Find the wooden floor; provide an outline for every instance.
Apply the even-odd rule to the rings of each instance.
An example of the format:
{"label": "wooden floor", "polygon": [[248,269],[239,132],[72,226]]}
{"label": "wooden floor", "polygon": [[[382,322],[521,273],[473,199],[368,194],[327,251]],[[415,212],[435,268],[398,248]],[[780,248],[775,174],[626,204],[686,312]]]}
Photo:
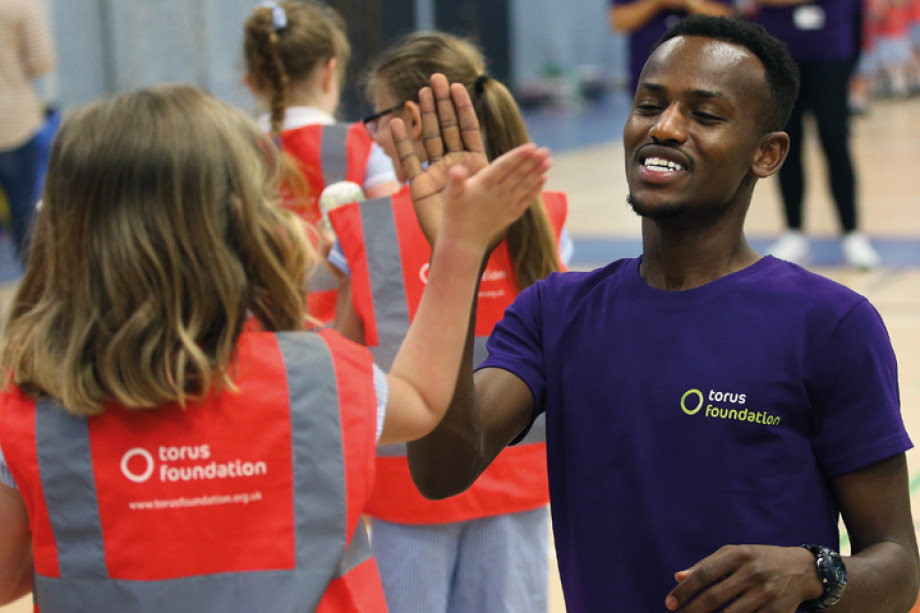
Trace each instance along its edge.
{"label": "wooden floor", "polygon": [[[898,241],[910,251],[896,266],[887,265],[873,272],[860,272],[833,265],[814,269],[866,295],[884,317],[898,357],[903,415],[915,443],[920,443],[920,271],[920,100],[878,102],[868,116],[853,120],[854,161],[858,172],[862,227],[872,239]],[[555,155],[555,164],[548,187],[568,192],[572,209],[568,226],[578,251],[579,239],[598,238],[628,242],[639,239],[639,222],[625,203],[626,188],[623,176],[623,155],[620,143],[612,142]],[[826,239],[837,235],[836,221],[828,194],[821,156],[813,142],[806,151],[809,182],[805,216],[806,232]],[[774,238],[783,230],[777,187],[771,179],[758,187],[748,219],[747,230],[750,237]],[[920,527],[920,451],[908,452],[915,522]],[[551,613],[565,612],[552,555]],[[0,609],[0,613],[24,613],[32,609],[26,599]],[[0,308],[6,303],[11,287],[0,288]]]}

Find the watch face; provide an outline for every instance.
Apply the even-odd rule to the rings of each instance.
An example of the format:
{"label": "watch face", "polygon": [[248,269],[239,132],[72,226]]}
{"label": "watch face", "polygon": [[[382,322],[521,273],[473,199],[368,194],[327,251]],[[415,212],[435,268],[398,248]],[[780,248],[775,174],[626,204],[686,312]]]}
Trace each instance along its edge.
{"label": "watch face", "polygon": [[824,586],[824,594],[816,599],[802,604],[803,609],[807,611],[821,610],[836,604],[840,599],[846,587],[847,581],[847,573],[845,565],[840,555],[831,549],[817,545],[805,545],[804,547],[813,553],[817,559],[817,568],[820,580]]}
{"label": "watch face", "polygon": [[839,600],[843,593],[847,583],[847,572],[843,561],[839,554],[832,550],[824,548],[818,555],[818,566],[822,581],[825,587],[825,594],[822,600],[825,607],[833,605]]}
{"label": "watch face", "polygon": [[835,553],[831,555],[824,556],[830,580],[825,583],[826,587],[828,593],[839,598],[842,594],[847,583],[847,575],[845,567],[840,556]]}

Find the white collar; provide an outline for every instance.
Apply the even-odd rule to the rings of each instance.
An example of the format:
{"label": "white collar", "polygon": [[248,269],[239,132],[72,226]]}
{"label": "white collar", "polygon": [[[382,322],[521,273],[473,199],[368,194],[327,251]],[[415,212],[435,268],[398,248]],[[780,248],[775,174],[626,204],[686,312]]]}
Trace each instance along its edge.
{"label": "white collar", "polygon": [[[315,107],[298,106],[296,107],[288,107],[285,111],[285,115],[282,127],[283,131],[291,130],[314,124],[327,125],[336,123],[335,118],[331,115],[320,109]],[[257,118],[257,122],[260,128],[265,132],[269,132],[271,128],[270,114],[266,113]]]}

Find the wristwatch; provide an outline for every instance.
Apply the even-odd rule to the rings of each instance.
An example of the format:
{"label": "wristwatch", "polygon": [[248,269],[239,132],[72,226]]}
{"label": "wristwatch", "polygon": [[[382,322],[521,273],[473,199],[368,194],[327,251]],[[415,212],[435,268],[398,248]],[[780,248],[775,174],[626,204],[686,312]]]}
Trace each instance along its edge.
{"label": "wristwatch", "polygon": [[836,604],[842,596],[847,584],[847,573],[845,565],[841,557],[836,551],[824,546],[811,544],[806,544],[801,546],[808,550],[816,556],[817,572],[824,588],[823,596],[801,603],[800,609],[810,612],[821,610]]}

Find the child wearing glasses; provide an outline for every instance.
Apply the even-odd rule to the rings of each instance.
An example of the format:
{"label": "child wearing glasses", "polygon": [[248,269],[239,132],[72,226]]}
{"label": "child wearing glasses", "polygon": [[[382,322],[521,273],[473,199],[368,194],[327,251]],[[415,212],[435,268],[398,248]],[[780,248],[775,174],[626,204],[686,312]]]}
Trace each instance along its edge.
{"label": "child wearing glasses", "polygon": [[[458,371],[481,262],[503,231],[541,191],[550,162],[546,149],[522,146],[476,173],[453,168],[444,195],[444,220],[432,258],[430,284],[410,331],[387,374],[374,365],[370,351],[332,331],[305,332],[304,274],[315,254],[296,215],[278,206],[278,159],[270,138],[240,111],[188,86],[165,86],[122,95],[67,113],[54,144],[30,259],[13,301],[0,352],[0,606],[33,591],[37,611],[100,611],[385,613],[386,605],[361,518],[373,483],[375,443],[413,440],[430,432],[444,415]],[[261,332],[244,326],[250,316],[260,320]]]}
{"label": "child wearing glasses", "polygon": [[[378,450],[376,486],[367,511],[372,518],[372,545],[379,562],[390,613],[538,612],[547,610],[548,485],[545,464],[545,442],[537,426],[526,439],[506,450],[467,492],[445,501],[423,499],[412,483],[404,445],[381,446]],[[479,164],[530,140],[522,115],[508,88],[488,75],[482,53],[470,42],[445,33],[412,33],[378,56],[369,73],[366,89],[378,112],[364,119],[368,131],[392,160],[401,182],[410,179],[400,161],[413,150],[427,167],[426,176],[440,175],[445,164],[469,159],[469,154],[455,147],[434,156],[425,150],[435,140],[424,130],[420,93],[435,72],[466,88],[480,128],[464,137],[479,140]],[[380,364],[391,361],[413,317],[428,280],[429,238],[436,234],[438,212],[428,209],[407,186],[392,197],[347,205],[329,213],[351,277],[351,299],[336,317],[336,328],[369,346]],[[539,279],[563,268],[564,234],[567,200],[562,193],[544,192],[533,200],[525,215],[513,224],[492,254],[483,272],[477,305],[475,362],[485,358],[484,341],[516,294]],[[404,124],[408,138],[401,156],[389,127],[397,117]]]}
{"label": "child wearing glasses", "polygon": [[[338,124],[333,116],[339,104],[341,88],[351,51],[343,19],[332,7],[313,0],[263,2],[254,9],[244,25],[245,81],[262,106],[270,112],[258,118],[260,126],[274,138],[284,153],[285,205],[316,228],[321,220],[320,197],[326,186],[346,180],[362,188],[351,192],[360,198],[387,195],[399,188],[390,160],[366,133],[360,124]],[[334,317],[337,281],[323,268],[311,280],[310,313],[324,324]],[[322,252],[327,252],[331,241],[321,232],[317,234]]]}

